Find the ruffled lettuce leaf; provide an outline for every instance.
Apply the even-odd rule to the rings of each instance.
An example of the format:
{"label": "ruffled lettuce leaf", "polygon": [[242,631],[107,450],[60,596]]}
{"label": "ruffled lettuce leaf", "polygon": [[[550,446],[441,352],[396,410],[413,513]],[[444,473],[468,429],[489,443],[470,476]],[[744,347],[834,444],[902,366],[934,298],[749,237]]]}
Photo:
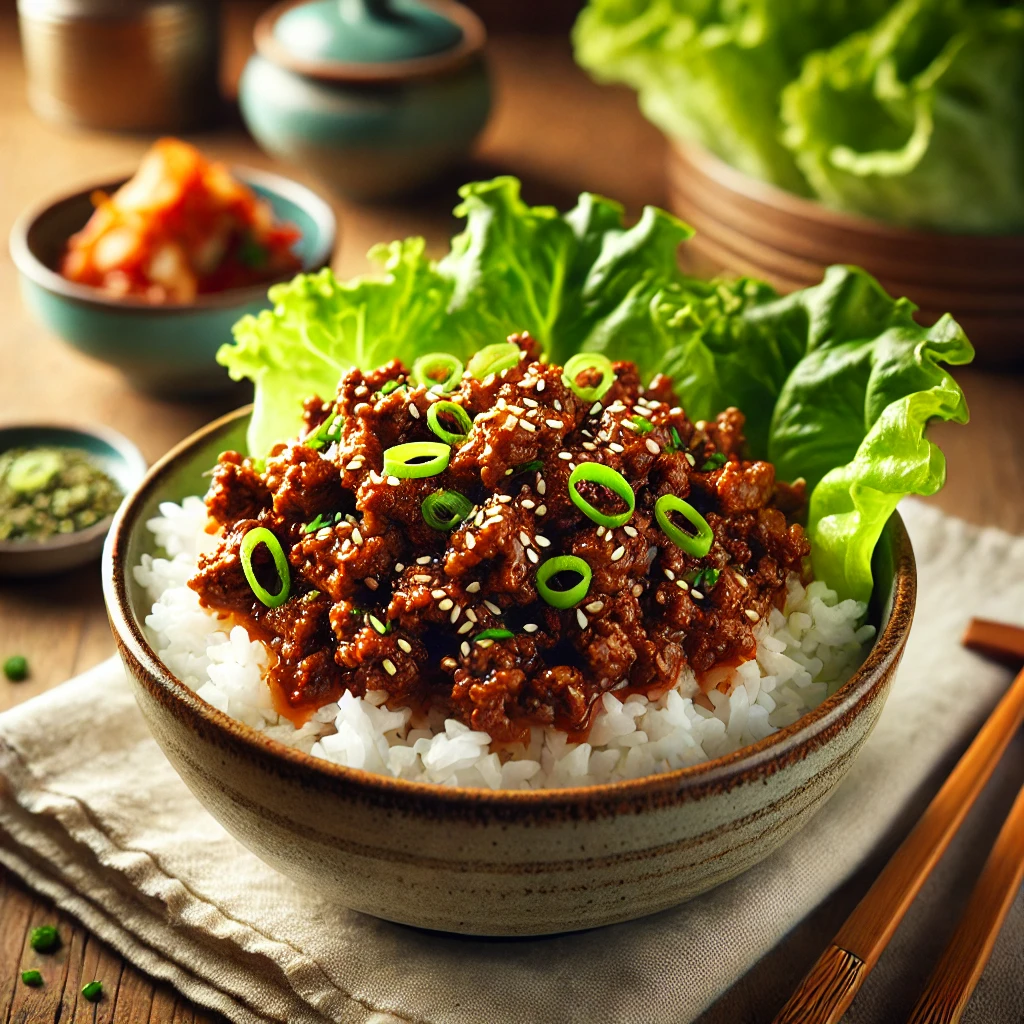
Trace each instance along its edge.
{"label": "ruffled lettuce leaf", "polygon": [[871,276],[854,268],[832,267],[820,285],[783,297],[756,280],[701,281],[680,272],[677,251],[691,230],[666,212],[648,207],[634,225],[626,227],[620,205],[586,193],[568,214],[523,203],[515,178],[465,185],[457,212],[467,223],[444,259],[428,259],[422,238],[376,247],[371,253],[383,274],[341,283],[327,270],[272,288],[274,308],[236,324],[234,341],[217,355],[235,379],[250,378],[257,388],[248,441],[257,457],[298,431],[304,398],[333,395],[339,376],[352,365],[369,369],[399,355],[407,364],[426,351],[448,350],[465,361],[476,349],[518,331],[530,331],[549,360],[561,363],[581,349],[636,362],[644,378],[668,373],[691,419],[709,419],[732,404],[744,411],[751,454],[774,462],[780,479],[806,478],[810,489],[809,525],[816,574],[843,595],[866,599],[871,587],[870,555],[891,511],[905,494],[931,494],[943,484],[943,455],[924,436],[929,420],[967,421],[963,395],[943,365],[967,363],[974,354],[961,329],[947,317],[930,329],[916,324],[911,302],[891,299]]}
{"label": "ruffled lettuce leaf", "polygon": [[782,136],[816,195],[830,206],[904,225],[967,233],[1003,233],[1024,227],[1024,5],[998,7],[961,0],[901,0],[876,26],[806,60],[800,76],[783,91],[781,101]]}

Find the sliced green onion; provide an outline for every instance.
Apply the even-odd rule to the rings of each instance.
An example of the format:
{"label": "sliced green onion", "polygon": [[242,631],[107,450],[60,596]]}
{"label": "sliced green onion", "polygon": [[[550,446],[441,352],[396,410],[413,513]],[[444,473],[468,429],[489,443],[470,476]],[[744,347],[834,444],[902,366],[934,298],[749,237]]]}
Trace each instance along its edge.
{"label": "sliced green onion", "polygon": [[438,388],[444,393],[449,393],[457,387],[463,372],[463,363],[451,354],[442,352],[434,352],[420,357],[414,363],[411,376],[414,381],[430,389]]}
{"label": "sliced green onion", "polygon": [[406,381],[388,380],[380,389],[380,395],[385,396],[399,389],[407,386]]}
{"label": "sliced green onion", "polygon": [[7,475],[7,484],[14,491],[27,494],[43,490],[60,471],[62,464],[61,457],[56,452],[43,450],[44,451],[29,451],[16,458],[10,466]]}
{"label": "sliced green onion", "polygon": [[[635,511],[635,496],[631,487],[622,475],[612,468],[599,463],[585,462],[579,464],[571,473],[568,482],[569,495],[573,503],[589,518],[600,525],[611,528],[616,528],[627,523]],[[627,506],[626,511],[612,515],[602,513],[578,493],[577,485],[585,480],[607,488],[619,497]]]}
{"label": "sliced green onion", "polygon": [[[564,555],[549,559],[542,563],[537,571],[536,586],[539,594],[546,603],[560,609],[567,609],[583,600],[588,593],[592,577],[592,571],[587,562],[576,556]],[[579,582],[567,589],[555,589],[547,583],[552,577],[563,572],[571,572],[580,576]]]}
{"label": "sliced green onion", "polygon": [[473,377],[479,380],[483,380],[492,374],[497,374],[516,365],[521,357],[521,351],[518,346],[511,342],[504,342],[491,344],[478,351],[470,360],[467,367],[467,372]]}
{"label": "sliced green onion", "polygon": [[631,417],[631,420],[637,429],[637,432],[643,435],[651,432],[654,428],[652,423],[644,417],[638,414]]}
{"label": "sliced green onion", "polygon": [[314,533],[324,527],[333,525],[336,520],[335,514],[330,513],[320,513],[310,523],[303,525],[303,534],[309,534]]}
{"label": "sliced green onion", "polygon": [[438,490],[427,496],[422,502],[421,509],[424,521],[433,529],[441,531],[451,531],[469,515],[473,507],[472,502],[458,491]]}
{"label": "sliced green onion", "polygon": [[727,461],[727,456],[721,452],[715,452],[704,463],[701,468],[704,472],[712,471],[722,467]]}
{"label": "sliced green onion", "polygon": [[674,426],[671,427],[671,434],[673,441],[672,450],[676,452],[681,451],[685,448],[677,428]]}
{"label": "sliced green onion", "polygon": [[389,448],[383,452],[383,467],[385,475],[400,478],[423,478],[436,475],[444,471],[448,466],[451,450],[448,445],[437,442],[410,442]]}
{"label": "sliced green onion", "polygon": [[[291,587],[288,562],[280,543],[271,531],[263,527],[257,527],[248,531],[242,541],[240,555],[244,574],[254,594],[261,603],[270,608],[278,607],[288,599]],[[265,545],[272,556],[281,587],[277,594],[271,594],[257,580],[252,563],[253,551],[261,544]]]}
{"label": "sliced green onion", "polygon": [[[616,377],[611,361],[601,354],[582,352],[571,357],[565,364],[563,369],[562,382],[568,387],[582,400],[589,403],[599,400],[605,395],[615,381]],[[587,370],[597,370],[602,378],[597,385],[589,387],[577,384],[577,378]]]}
{"label": "sliced green onion", "polygon": [[514,472],[517,473],[542,470],[544,464],[542,460],[536,459],[519,465],[514,468]]}
{"label": "sliced green onion", "polygon": [[81,992],[84,998],[91,1002],[95,1002],[99,1000],[102,995],[103,989],[103,983],[97,979],[88,983],[82,988]]}
{"label": "sliced green onion", "polygon": [[[707,522],[689,503],[674,495],[664,495],[655,502],[655,514],[658,524],[667,536],[680,548],[692,556],[700,558],[706,556],[710,549],[714,538],[713,532]],[[668,514],[673,511],[677,511],[698,531],[692,535],[685,532],[671,522]]]}
{"label": "sliced green onion", "polygon": [[490,628],[482,631],[473,637],[474,642],[487,639],[496,640],[512,638],[515,634],[510,630],[502,628]]}
{"label": "sliced green onion", "polygon": [[[429,407],[427,415],[428,425],[433,433],[450,445],[461,445],[466,439],[472,427],[472,421],[464,408],[456,403],[447,400],[435,402]],[[459,433],[448,431],[441,423],[439,418],[442,414],[450,416],[460,429]]]}
{"label": "sliced green onion", "polygon": [[376,616],[372,614],[368,614],[368,621],[375,631],[382,635],[386,635],[389,631],[389,625],[384,623]]}
{"label": "sliced green onion", "polygon": [[341,423],[338,412],[332,412],[324,422],[320,424],[314,433],[304,439],[303,444],[307,447],[317,450],[329,442],[339,440]]}

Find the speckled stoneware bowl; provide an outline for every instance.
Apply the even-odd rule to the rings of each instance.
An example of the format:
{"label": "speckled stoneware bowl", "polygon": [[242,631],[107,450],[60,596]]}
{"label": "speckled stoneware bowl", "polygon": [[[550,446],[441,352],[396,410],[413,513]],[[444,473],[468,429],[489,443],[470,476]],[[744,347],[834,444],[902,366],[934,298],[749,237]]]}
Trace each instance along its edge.
{"label": "speckled stoneware bowl", "polygon": [[[191,303],[151,304],[134,297],[118,298],[62,277],[56,269],[69,236],[84,226],[93,210],[91,195],[96,189],[109,193],[125,182],[100,183],[26,212],[12,227],[9,244],[26,305],[47,328],[82,353],[118,368],[140,390],[164,396],[188,396],[223,391],[233,385],[227,373],[214,359],[220,345],[231,340],[231,326],[244,315],[271,307],[267,292],[270,282],[203,295]],[[290,179],[260,171],[233,167],[232,173],[270,203],[276,218],[296,224],[302,235],[294,248],[306,273],[328,266],[336,245],[337,224],[331,207],[313,191]]]}
{"label": "speckled stoneware bowl", "polygon": [[894,513],[875,552],[876,592],[870,614],[880,633],[865,663],[847,684],[799,722],[740,752],[672,773],[598,787],[530,792],[495,792],[407,782],[340,767],[283,746],[211,707],[175,678],[154,653],[142,627],[149,603],[130,570],[154,544],[144,525],[161,502],[204,491],[203,473],[223,449],[243,447],[248,409],[216,421],[181,444],[155,466],[115,519],[104,553],[103,588],[115,636],[140,706],[160,746],[194,794],[238,840],[275,868],[349,907],[390,920],[443,931],[485,935],[535,935],[588,928],[638,917],[676,905],[738,875],[772,852],[811,818],[845,775],[880,714],[908,635],[915,602],[916,574],[913,553],[901,519]]}
{"label": "speckled stoneware bowl", "polygon": [[[117,483],[123,494],[129,494],[139,485],[146,473],[146,461],[135,445],[117,432],[105,427],[86,427],[47,423],[22,423],[0,426],[0,453],[17,448],[50,447],[74,448],[84,452]],[[0,542],[0,577],[30,577],[50,575],[76,568],[98,559],[113,518],[108,516],[94,525],[73,533],[54,536],[44,541],[9,540]]]}

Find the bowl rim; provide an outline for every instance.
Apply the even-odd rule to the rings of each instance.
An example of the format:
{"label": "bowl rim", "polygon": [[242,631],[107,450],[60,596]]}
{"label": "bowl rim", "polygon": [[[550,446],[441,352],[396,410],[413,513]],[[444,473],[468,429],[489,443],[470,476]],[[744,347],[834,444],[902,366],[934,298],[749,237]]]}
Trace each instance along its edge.
{"label": "bowl rim", "polygon": [[[17,430],[43,431],[48,430],[61,430],[84,437],[97,438],[112,448],[127,467],[136,487],[147,474],[148,464],[141,452],[129,439],[112,428],[101,425],[91,426],[61,421],[0,422],[0,453],[6,451],[4,436],[8,431]],[[114,519],[115,514],[111,514],[89,527],[67,534],[60,534],[43,541],[0,541],[0,559],[7,555],[21,555],[27,558],[55,551],[72,549],[79,546],[93,543],[107,533]],[[129,491],[124,496],[121,503],[133,492]]]}
{"label": "bowl rim", "polygon": [[[163,315],[184,315],[201,313],[209,310],[238,308],[266,298],[270,286],[291,280],[294,275],[289,273],[256,284],[200,295],[191,303],[150,303],[133,296],[119,297],[107,295],[97,288],[70,281],[41,261],[32,250],[28,241],[31,230],[57,207],[90,195],[97,190],[112,191],[130,180],[131,175],[73,190],[30,206],[14,222],[9,235],[9,252],[19,273],[49,293],[85,304],[115,311],[146,312]],[[241,165],[229,165],[230,173],[247,185],[256,186],[290,201],[314,220],[321,237],[319,243],[296,273],[310,273],[329,265],[336,246],[338,226],[336,217],[329,203],[309,187],[293,179],[275,173]]]}
{"label": "bowl rim", "polygon": [[885,686],[901,656],[913,616],[917,584],[914,554],[902,518],[894,511],[888,525],[895,530],[894,588],[890,617],[861,666],[833,695],[790,725],[753,744],[705,762],[659,774],[593,786],[524,790],[494,790],[411,781],[338,765],[279,742],[214,708],[178,679],[158,657],[132,613],[128,592],[127,546],[133,530],[145,527],[140,518],[141,508],[169,473],[187,464],[195,448],[251,413],[251,404],[220,417],[181,441],[151,467],[142,483],[119,507],[104,547],[101,572],[105,604],[120,654],[138,669],[140,683],[160,695],[178,718],[199,720],[209,732],[222,733],[256,759],[271,759],[328,786],[342,786],[347,796],[384,800],[413,800],[442,812],[475,809],[512,815],[541,808],[587,814],[618,811],[642,804],[672,805],[691,801],[710,791],[728,790],[741,783],[762,779],[794,761],[803,760],[813,748],[844,728],[847,718],[869,704]]}

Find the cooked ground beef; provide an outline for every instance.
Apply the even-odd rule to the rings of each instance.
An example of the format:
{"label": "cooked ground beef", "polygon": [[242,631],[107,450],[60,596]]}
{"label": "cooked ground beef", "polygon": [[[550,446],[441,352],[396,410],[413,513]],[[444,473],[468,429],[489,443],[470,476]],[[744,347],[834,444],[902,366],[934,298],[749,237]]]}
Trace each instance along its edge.
{"label": "cooked ground beef", "polygon": [[[551,724],[577,735],[586,730],[594,704],[605,690],[657,693],[671,687],[688,665],[706,688],[716,685],[717,670],[754,657],[756,623],[784,599],[787,574],[804,572],[809,546],[801,526],[790,519],[804,507],[804,484],[777,484],[771,463],[744,458],[743,414],[731,407],[711,422],[690,422],[663,376],[642,389],[633,363],[615,363],[616,381],[599,402],[584,402],[562,381],[562,368],[537,361],[533,340],[519,335],[520,363],[482,381],[465,376],[454,392],[443,396],[409,380],[409,371],[397,360],[368,373],[353,369],[342,378],[334,402],[309,401],[305,409],[305,441],[334,413],[341,437],[319,449],[301,440],[275,446],[263,469],[234,451],[221,455],[206,501],[222,538],[190,582],[206,606],[231,616],[267,643],[273,654],[270,676],[279,710],[297,722],[344,691],[387,690],[392,705],[437,706],[500,743],[522,739],[530,725]],[[442,398],[461,404],[474,424],[442,475],[409,480],[382,476],[384,450],[407,441],[438,441],[427,425],[428,406]],[[589,460],[619,470],[636,493],[635,513],[626,525],[612,530],[595,524],[571,502],[566,484],[574,466]],[[263,525],[277,536],[292,568],[290,599],[275,609],[258,602],[243,573],[239,547],[247,530]],[[537,565],[561,553],[582,557],[594,571],[589,591],[578,605],[561,611],[545,603],[536,590]],[[667,493],[683,498],[702,514],[715,534],[705,558],[688,556],[655,521],[654,502]],[[439,488],[460,491],[475,507],[451,533],[434,529],[422,518],[422,500]],[[584,483],[579,492],[612,515],[625,505],[603,488]],[[254,571],[271,593],[278,589],[270,555],[261,545],[254,554]],[[494,627],[513,631],[509,638],[474,639]]]}

